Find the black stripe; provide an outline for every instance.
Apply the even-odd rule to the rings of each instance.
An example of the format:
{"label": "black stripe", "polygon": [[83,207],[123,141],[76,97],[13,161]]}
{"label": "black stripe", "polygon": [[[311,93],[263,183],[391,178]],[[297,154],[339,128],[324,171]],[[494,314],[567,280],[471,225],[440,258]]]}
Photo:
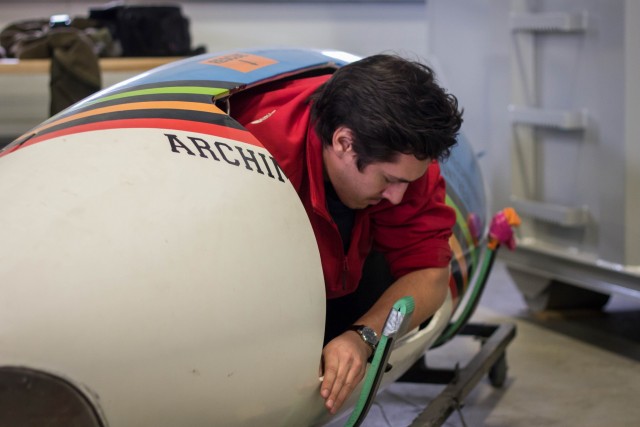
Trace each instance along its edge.
{"label": "black stripe", "polygon": [[143,110],[136,110],[115,112],[86,117],[60,124],[39,132],[38,136],[75,126],[109,121],[131,119],[173,119],[199,122],[218,125],[235,129],[244,129],[242,126],[225,114],[219,114],[188,110],[167,109],[149,110],[145,109]]}
{"label": "black stripe", "polygon": [[464,286],[463,277],[461,273],[461,269],[459,263],[454,256],[451,261],[451,273],[454,279],[456,286],[457,293],[459,298],[462,298],[464,290]]}

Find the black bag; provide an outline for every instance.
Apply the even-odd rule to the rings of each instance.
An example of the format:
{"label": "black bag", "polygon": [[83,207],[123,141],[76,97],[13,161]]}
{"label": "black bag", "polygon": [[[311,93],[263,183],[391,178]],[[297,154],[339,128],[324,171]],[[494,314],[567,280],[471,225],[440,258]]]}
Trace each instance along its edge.
{"label": "black bag", "polygon": [[183,56],[193,54],[191,47],[191,39],[189,27],[189,20],[182,14],[180,6],[131,6],[118,5],[102,8],[91,8],[89,17],[97,20],[109,28],[114,38],[120,43],[123,57],[175,56]]}

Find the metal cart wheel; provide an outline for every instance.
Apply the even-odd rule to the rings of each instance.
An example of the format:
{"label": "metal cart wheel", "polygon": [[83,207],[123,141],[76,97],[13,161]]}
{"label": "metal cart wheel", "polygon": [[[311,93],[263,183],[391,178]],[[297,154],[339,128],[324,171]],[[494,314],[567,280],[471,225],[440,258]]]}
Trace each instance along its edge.
{"label": "metal cart wheel", "polygon": [[506,359],[506,354],[503,352],[489,370],[488,375],[489,380],[491,385],[495,388],[501,388],[504,384],[506,380],[507,376],[508,367]]}

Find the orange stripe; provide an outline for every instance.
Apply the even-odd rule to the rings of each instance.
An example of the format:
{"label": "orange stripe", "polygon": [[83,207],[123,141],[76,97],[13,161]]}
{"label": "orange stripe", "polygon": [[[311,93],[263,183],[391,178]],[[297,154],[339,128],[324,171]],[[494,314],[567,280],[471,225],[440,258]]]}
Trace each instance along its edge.
{"label": "orange stripe", "polygon": [[462,249],[459,242],[455,236],[456,235],[452,235],[449,242],[452,249],[454,255],[459,265],[460,269],[460,273],[462,277],[463,281],[463,287],[460,293],[464,294],[468,285],[468,269],[466,260]]}
{"label": "orange stripe", "polygon": [[54,121],[36,129],[32,132],[38,133],[51,127],[71,121],[101,114],[105,114],[115,112],[139,110],[160,109],[174,109],[207,112],[218,114],[226,114],[213,104],[208,104],[195,102],[177,101],[146,101],[140,102],[121,104],[105,107],[98,108],[88,111],[83,112]]}

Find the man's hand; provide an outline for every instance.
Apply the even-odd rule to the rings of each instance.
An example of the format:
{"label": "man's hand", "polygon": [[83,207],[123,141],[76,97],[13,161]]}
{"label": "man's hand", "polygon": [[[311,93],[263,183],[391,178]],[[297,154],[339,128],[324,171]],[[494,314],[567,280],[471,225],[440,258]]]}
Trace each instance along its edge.
{"label": "man's hand", "polygon": [[321,387],[321,395],[325,400],[325,405],[331,414],[335,414],[354,389],[363,378],[366,371],[367,360],[371,354],[371,349],[355,331],[348,331],[330,341],[323,350],[323,369],[324,377]]}
{"label": "man's hand", "polygon": [[[410,330],[416,327],[434,313],[441,306],[447,295],[450,271],[449,267],[418,270],[404,275],[391,285],[365,315],[356,320],[353,324],[363,324],[371,327],[379,333],[382,329],[390,311],[396,301],[402,297],[409,296],[413,297],[415,302],[415,310],[411,319]],[[320,392],[325,401],[325,406],[334,415],[358,384],[363,378],[366,371],[366,362],[371,354],[371,348],[364,341],[356,331],[349,330],[328,343],[323,350],[323,369],[324,377]]]}

